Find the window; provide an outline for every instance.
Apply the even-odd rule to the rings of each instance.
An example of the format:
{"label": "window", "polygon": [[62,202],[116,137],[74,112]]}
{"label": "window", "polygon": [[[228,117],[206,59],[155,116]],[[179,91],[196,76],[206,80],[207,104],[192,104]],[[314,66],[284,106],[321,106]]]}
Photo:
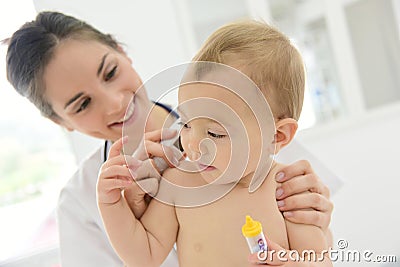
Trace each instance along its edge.
{"label": "window", "polygon": [[399,74],[400,67],[399,36],[400,6],[396,0],[362,0],[340,1],[296,0],[236,0],[232,1],[224,0],[219,1],[205,0],[200,2],[195,0],[174,0],[181,24],[185,26],[182,31],[193,55],[210,33],[225,23],[248,17],[265,20],[278,28],[291,38],[302,54],[307,70],[307,85],[302,113],[299,123],[301,129],[357,118],[373,109],[390,105],[398,105],[400,98],[400,93],[398,89],[400,82]]}
{"label": "window", "polygon": [[[0,235],[0,265],[23,256],[50,248],[57,248],[57,235],[54,217],[54,209],[57,202],[59,190],[75,169],[75,161],[65,134],[60,128],[49,120],[44,119],[36,108],[26,99],[20,96],[6,80],[5,57],[7,49],[7,45],[0,45],[0,58],[0,142],[2,146],[0,153],[0,216],[1,220]],[[34,18],[36,14],[32,0],[5,1],[0,8],[0,40],[7,38],[24,23]],[[56,263],[57,259],[53,259],[52,265]]]}

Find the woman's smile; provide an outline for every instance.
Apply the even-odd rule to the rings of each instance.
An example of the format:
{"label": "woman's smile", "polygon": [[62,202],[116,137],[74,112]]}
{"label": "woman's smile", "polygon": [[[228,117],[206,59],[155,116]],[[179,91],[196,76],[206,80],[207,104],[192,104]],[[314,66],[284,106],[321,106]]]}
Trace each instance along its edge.
{"label": "woman's smile", "polygon": [[108,125],[109,127],[114,128],[120,128],[124,126],[125,125],[127,126],[132,124],[134,122],[138,112],[137,113],[136,108],[135,101],[136,99],[134,94],[132,101],[131,100],[126,110],[126,111],[121,119]]}

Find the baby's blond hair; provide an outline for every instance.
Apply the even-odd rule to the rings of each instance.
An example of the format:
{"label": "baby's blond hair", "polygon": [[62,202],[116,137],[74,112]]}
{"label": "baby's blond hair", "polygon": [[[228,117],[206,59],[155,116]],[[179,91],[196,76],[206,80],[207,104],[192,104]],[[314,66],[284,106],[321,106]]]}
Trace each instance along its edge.
{"label": "baby's blond hair", "polygon": [[220,63],[235,67],[250,77],[263,93],[268,101],[274,115],[275,119],[292,118],[298,120],[302,109],[305,84],[305,76],[304,65],[300,54],[287,37],[281,32],[265,23],[252,20],[248,20],[231,23],[223,26],[213,33],[205,42],[200,50],[193,59],[195,61],[206,61]]}

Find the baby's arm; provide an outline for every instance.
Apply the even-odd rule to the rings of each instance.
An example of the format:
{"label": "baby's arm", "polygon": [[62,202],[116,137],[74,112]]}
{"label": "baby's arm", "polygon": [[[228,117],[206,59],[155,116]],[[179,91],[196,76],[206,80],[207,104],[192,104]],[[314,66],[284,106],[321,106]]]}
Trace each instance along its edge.
{"label": "baby's arm", "polygon": [[148,208],[142,217],[140,222],[136,219],[125,201],[120,201],[113,205],[99,205],[106,231],[113,247],[118,255],[127,266],[160,266],[171,250],[176,240],[178,225],[175,215],[174,207],[162,203],[154,199],[150,203]]}
{"label": "baby's arm", "polygon": [[98,205],[107,234],[114,249],[125,264],[129,266],[159,266],[167,256],[172,248],[176,238],[178,227],[174,207],[163,204],[155,200],[151,201],[149,206],[141,221],[137,220],[131,210],[126,200],[121,194],[121,190],[129,184],[130,173],[126,167],[121,165],[120,152],[122,148],[122,140],[119,140],[111,147],[108,160],[103,165],[100,172],[97,187],[97,193]]}
{"label": "baby's arm", "polygon": [[[324,232],[321,228],[313,225],[299,224],[291,222],[286,220],[286,225],[289,243],[290,250],[294,250],[298,251],[301,257],[306,250],[305,263],[309,263],[309,266],[332,266],[332,263],[329,258],[327,252],[329,248],[328,241]],[[311,260],[307,259],[309,251],[314,251],[316,256],[316,260],[313,259],[311,254]],[[321,258],[321,254],[324,260],[317,260]]]}
{"label": "baby's arm", "polygon": [[333,206],[332,202],[328,199],[330,194],[329,189],[318,176],[308,161],[300,160],[285,167],[279,171],[276,180],[281,183],[277,190],[281,193],[277,196],[277,200],[284,201],[284,205],[279,208],[285,218],[295,223],[308,224],[317,226],[323,229],[328,240],[328,244],[332,245],[332,237],[329,228]]}
{"label": "baby's arm", "polygon": [[[124,196],[128,203],[136,218],[140,219],[147,207],[151,199],[158,191],[159,181],[161,177],[160,173],[161,173],[169,166],[178,165],[179,161],[182,157],[182,153],[179,151],[162,144],[161,141],[168,142],[177,135],[177,130],[161,129],[145,133],[144,137],[135,151],[132,157],[135,159],[144,160],[143,165],[134,170],[136,183],[124,190]],[[150,154],[155,162],[147,160]],[[125,155],[126,160],[130,160],[131,156]],[[168,161],[171,159],[172,162]]]}

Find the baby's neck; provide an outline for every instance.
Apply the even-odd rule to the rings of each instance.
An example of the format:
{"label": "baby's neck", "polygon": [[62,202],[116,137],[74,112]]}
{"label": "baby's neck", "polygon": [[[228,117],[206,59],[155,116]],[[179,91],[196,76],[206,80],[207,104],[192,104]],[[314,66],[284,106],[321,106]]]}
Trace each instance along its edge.
{"label": "baby's neck", "polygon": [[252,180],[254,175],[254,171],[251,171],[250,173],[240,179],[237,184],[237,187],[244,188],[248,188],[250,185],[251,180]]}
{"label": "baby's neck", "polygon": [[[237,184],[237,187],[241,188],[245,188],[248,189],[252,180],[253,180],[254,176],[254,174],[255,170],[253,170],[248,173],[248,174],[241,178]],[[277,163],[274,161],[273,161],[269,170],[265,175],[264,179],[263,183],[264,182],[267,176],[271,170],[275,167]]]}

